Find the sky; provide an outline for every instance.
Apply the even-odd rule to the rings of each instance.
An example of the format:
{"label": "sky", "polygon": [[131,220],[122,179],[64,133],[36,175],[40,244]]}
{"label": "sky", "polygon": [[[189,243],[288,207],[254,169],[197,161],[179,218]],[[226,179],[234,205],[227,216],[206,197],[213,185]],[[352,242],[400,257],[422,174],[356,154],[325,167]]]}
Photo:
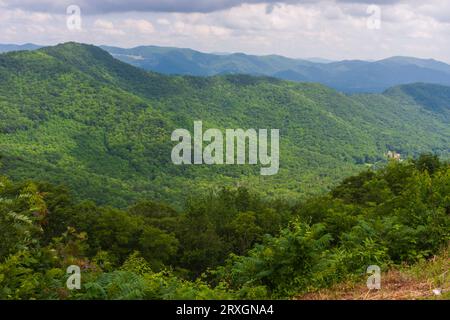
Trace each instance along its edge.
{"label": "sky", "polygon": [[0,0],[0,43],[33,43],[43,45],[51,45],[69,41],[123,47],[150,45],[186,47],[205,52],[241,52],[260,55],[277,54],[295,58],[321,57],[333,60],[353,59],[376,60],[396,55],[432,58],[450,63],[450,1],[444,0],[419,1],[385,0],[378,1],[352,0],[286,0],[282,1],[262,0],[131,0],[124,1],[116,0],[93,1],[87,0]]}

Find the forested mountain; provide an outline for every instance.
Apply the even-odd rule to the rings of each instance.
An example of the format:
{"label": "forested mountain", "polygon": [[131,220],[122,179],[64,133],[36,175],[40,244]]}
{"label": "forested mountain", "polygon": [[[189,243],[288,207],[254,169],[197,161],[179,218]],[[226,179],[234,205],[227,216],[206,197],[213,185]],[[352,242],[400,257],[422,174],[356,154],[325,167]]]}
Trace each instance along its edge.
{"label": "forested mountain", "polygon": [[421,59],[409,57],[393,57],[378,61],[347,60],[327,63],[319,62],[315,59],[308,60],[294,59],[274,55],[264,56],[247,55],[242,53],[226,54],[208,54],[188,49],[158,47],[154,46],[144,46],[128,49],[104,46],[103,48],[119,59],[126,62],[145,69],[168,74],[197,75],[201,76],[223,74],[247,74],[273,76],[282,79],[303,82],[317,82],[344,92],[381,92],[392,86],[417,82],[424,82],[450,85],[450,65],[431,59]]}
{"label": "forested mountain", "polygon": [[[128,49],[109,46],[100,46],[116,58],[145,70],[171,75],[209,76],[229,74],[244,74],[260,76],[269,76],[299,82],[311,82],[320,83],[324,85],[346,93],[380,93],[393,86],[421,82],[445,85],[450,85],[450,65],[436,60],[397,56],[377,61],[347,60],[333,62],[329,60],[317,58],[303,59],[294,59],[276,55],[257,56],[240,53],[204,53],[190,49],[153,46],[141,46]],[[24,50],[34,50],[42,47],[34,44],[15,45],[0,45],[0,52]]]}
{"label": "forested mountain", "polygon": [[290,70],[302,65],[311,67],[316,64],[306,60],[296,59],[292,59],[277,55],[260,56],[237,53],[230,54],[226,53],[220,54],[214,54],[204,53],[190,49],[168,47],[148,46],[142,46],[130,49],[126,49],[108,46],[101,46],[101,48],[109,52],[116,58],[144,69],[158,72],[166,74],[173,74],[203,76],[209,76],[221,74],[242,74],[265,75],[273,75],[278,72],[285,70]]}
{"label": "forested mountain", "polygon": [[[417,84],[393,88],[382,94],[345,95],[319,84],[290,82],[272,78],[243,75],[226,75],[203,78],[188,76],[169,76],[145,71],[115,59],[109,53],[95,46],[67,43],[32,51],[13,52],[0,55],[0,150],[2,170],[15,179],[31,178],[69,185],[79,197],[117,206],[125,206],[140,198],[163,199],[179,204],[186,197],[218,185],[243,184],[269,197],[276,196],[290,198],[324,191],[343,177],[384,160],[386,151],[397,151],[405,158],[425,151],[448,156],[450,139],[449,110],[446,98],[450,88],[433,85]],[[169,155],[175,143],[170,140],[171,132],[180,127],[192,131],[194,120],[202,120],[205,128],[280,129],[281,142],[280,171],[276,176],[259,176],[259,166],[242,165],[236,166],[217,165],[174,166]]]}

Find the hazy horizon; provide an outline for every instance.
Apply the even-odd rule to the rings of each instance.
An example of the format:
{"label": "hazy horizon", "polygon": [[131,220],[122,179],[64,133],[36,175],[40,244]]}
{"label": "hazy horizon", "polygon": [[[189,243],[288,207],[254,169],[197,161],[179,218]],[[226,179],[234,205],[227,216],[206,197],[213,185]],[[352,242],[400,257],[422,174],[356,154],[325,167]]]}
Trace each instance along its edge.
{"label": "hazy horizon", "polygon": [[[78,42],[83,44],[92,45],[100,47],[115,47],[123,49],[133,49],[139,47],[158,47],[165,48],[184,49],[191,50],[206,54],[221,55],[243,54],[251,56],[278,56],[290,59],[307,60],[328,60],[328,62],[318,62],[321,63],[328,63],[344,61],[356,61],[375,62],[392,58],[397,57],[412,58],[428,60],[433,60],[450,64],[450,60],[449,62],[442,60],[437,59],[433,57],[422,57],[406,55],[399,55],[382,57],[377,59],[373,59],[355,58],[352,57],[340,59],[338,60],[327,57],[320,56],[306,57],[298,57],[288,56],[276,53],[258,54],[251,53],[239,51],[231,52],[211,52],[199,50],[194,48],[186,47],[178,47],[174,45],[172,47],[171,45],[163,46],[152,44],[145,44],[133,46],[120,46],[113,44],[101,44]],[[32,45],[41,47],[54,46],[70,42],[76,42],[78,41],[65,41],[61,42],[53,43],[49,44],[45,44],[29,42],[9,43],[0,43],[0,44],[5,46],[9,45],[14,46],[19,46]]]}
{"label": "hazy horizon", "polygon": [[[406,56],[450,62],[450,39],[448,33],[450,18],[450,3],[439,0],[433,0],[428,2],[395,0],[370,1],[362,0],[328,0],[316,2],[305,0],[245,0],[211,1],[195,0],[191,1],[131,0],[125,4],[115,0],[104,1],[68,0],[57,1],[45,0],[1,0],[0,5],[0,26],[3,31],[0,35],[0,43],[37,43],[41,45],[51,45],[71,41],[128,48],[144,45],[187,48],[206,53],[227,52],[233,53],[237,52],[254,55],[278,55],[298,59],[317,57],[335,61],[344,60],[379,60],[394,56]],[[79,15],[79,27],[70,29],[67,21]]]}

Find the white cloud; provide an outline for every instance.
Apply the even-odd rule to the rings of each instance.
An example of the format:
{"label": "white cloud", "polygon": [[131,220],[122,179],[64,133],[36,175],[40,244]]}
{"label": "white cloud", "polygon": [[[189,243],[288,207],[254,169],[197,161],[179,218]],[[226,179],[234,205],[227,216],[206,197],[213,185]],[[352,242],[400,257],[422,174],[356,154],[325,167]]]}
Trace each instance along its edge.
{"label": "white cloud", "polygon": [[144,19],[126,19],[124,22],[124,26],[129,29],[136,31],[143,34],[150,34],[155,32],[155,29],[152,23]]}
{"label": "white cloud", "polygon": [[[204,12],[194,12],[177,0],[167,0],[165,6],[180,4],[178,12],[128,12],[119,10],[119,2],[114,13],[102,14],[83,14],[87,0],[79,1],[82,8],[83,32],[68,32],[64,12],[57,14],[53,9],[45,13],[36,11],[39,3],[56,4],[50,0],[22,1],[0,0],[6,6],[0,10],[0,42],[36,42],[42,44],[51,44],[67,41],[75,41],[98,44],[107,44],[126,47],[148,44],[187,47],[203,51],[227,52],[236,51],[258,54],[278,54],[295,57],[319,56],[335,59],[376,59],[394,55],[405,55],[450,60],[450,2],[442,0],[418,1],[372,1],[381,5],[381,30],[371,30],[367,28],[367,1],[340,1],[336,0],[308,1],[287,0],[282,2],[253,0],[245,1],[233,0],[236,5],[220,10],[196,10]],[[212,1],[195,0],[196,6],[203,4],[212,8]],[[132,4],[138,8],[139,0],[133,0]],[[214,5],[220,5],[220,1],[215,1]]]}
{"label": "white cloud", "polygon": [[157,23],[161,25],[168,26],[166,25],[170,25],[170,24],[169,20],[164,18],[159,18],[161,19],[157,19]]}
{"label": "white cloud", "polygon": [[99,19],[94,22],[94,28],[104,29],[113,30],[114,28],[114,24],[112,22],[105,20]]}
{"label": "white cloud", "polygon": [[95,31],[106,35],[114,35],[118,36],[125,35],[125,33],[123,30],[115,28],[113,22],[106,20],[102,19],[98,19],[94,21],[93,27]]}

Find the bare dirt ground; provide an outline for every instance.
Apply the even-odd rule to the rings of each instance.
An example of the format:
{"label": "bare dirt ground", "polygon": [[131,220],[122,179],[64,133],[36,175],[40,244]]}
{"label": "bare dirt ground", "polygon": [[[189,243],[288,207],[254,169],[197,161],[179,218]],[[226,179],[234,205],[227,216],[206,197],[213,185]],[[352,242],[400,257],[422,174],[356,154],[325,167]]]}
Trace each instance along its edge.
{"label": "bare dirt ground", "polygon": [[378,290],[374,289],[368,290],[366,283],[341,283],[331,288],[309,293],[295,297],[295,299],[302,300],[405,300],[428,299],[439,299],[450,300],[450,258],[449,251],[445,250],[442,254],[424,262],[408,267],[391,270],[382,274],[381,281],[381,288]]}

